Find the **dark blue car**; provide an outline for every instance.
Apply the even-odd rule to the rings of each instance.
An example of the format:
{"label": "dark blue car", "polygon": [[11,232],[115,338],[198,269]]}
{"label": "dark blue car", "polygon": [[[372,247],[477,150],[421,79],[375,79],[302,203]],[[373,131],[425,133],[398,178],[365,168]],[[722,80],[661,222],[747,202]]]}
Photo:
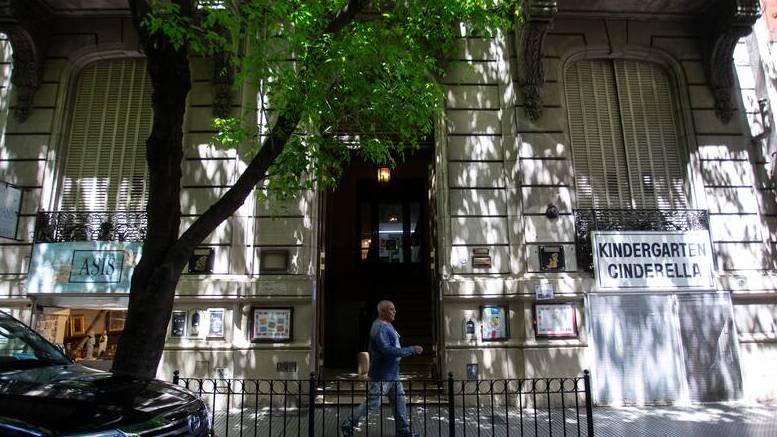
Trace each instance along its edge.
{"label": "dark blue car", "polygon": [[115,436],[165,436],[180,435],[205,436],[211,433],[208,410],[201,400],[185,389],[159,380],[133,378],[90,369],[73,363],[57,348],[24,324],[6,313],[0,311],[0,436],[42,436],[59,435],[92,437]]}

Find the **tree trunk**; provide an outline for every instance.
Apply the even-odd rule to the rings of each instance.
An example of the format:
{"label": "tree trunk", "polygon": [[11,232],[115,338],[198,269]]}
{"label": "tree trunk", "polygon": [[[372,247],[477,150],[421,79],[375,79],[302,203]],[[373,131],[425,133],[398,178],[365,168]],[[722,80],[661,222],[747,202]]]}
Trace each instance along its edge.
{"label": "tree trunk", "polygon": [[[182,130],[188,93],[191,87],[190,68],[186,47],[174,48],[162,34],[150,34],[139,24],[149,11],[148,1],[130,0],[130,9],[147,58],[153,89],[152,97],[154,110],[152,131],[146,145],[149,173],[148,230],[141,259],[133,274],[125,329],[119,341],[112,369],[115,373],[144,377],[154,377],[163,351],[168,325],[171,315],[176,287],[182,271],[194,249],[220,224],[239,208],[281,152],[300,121],[304,110],[304,93],[302,89],[279,112],[278,118],[265,139],[259,151],[232,187],[194,222],[179,238],[181,164],[183,157]],[[336,15],[325,29],[323,34],[338,34],[369,2],[365,0],[350,0],[348,4]],[[193,2],[186,0],[174,0],[181,8],[182,13],[192,17]]]}
{"label": "tree trunk", "polygon": [[[148,4],[144,1],[131,0],[130,5],[147,61],[147,66],[152,84],[153,125],[146,146],[146,158],[149,171],[149,197],[147,205],[148,229],[142,256],[132,276],[127,320],[124,331],[119,341],[113,367],[113,372],[153,378],[162,353],[168,323],[171,314],[175,289],[182,270],[187,261],[187,256],[170,257],[171,250],[177,242],[180,229],[180,197],[181,163],[183,158],[182,131],[186,106],[186,99],[191,87],[190,70],[187,48],[173,46],[164,35],[159,33],[149,34],[146,29],[138,24],[148,12]],[[191,2],[181,1],[183,13],[191,13]]]}

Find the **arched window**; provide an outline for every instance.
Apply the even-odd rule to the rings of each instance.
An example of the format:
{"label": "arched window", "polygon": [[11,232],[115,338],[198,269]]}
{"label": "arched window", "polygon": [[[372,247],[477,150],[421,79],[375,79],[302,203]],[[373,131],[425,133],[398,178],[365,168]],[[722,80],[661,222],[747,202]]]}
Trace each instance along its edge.
{"label": "arched window", "polygon": [[95,211],[142,210],[145,206],[147,195],[147,168],[145,158],[145,143],[150,132],[152,121],[151,86],[146,69],[146,62],[142,59],[127,58],[100,61],[89,65],[82,70],[78,78],[65,153],[60,202],[60,211]]}
{"label": "arched window", "polygon": [[627,60],[585,60],[571,64],[564,75],[570,136],[573,153],[578,208],[686,208],[688,204],[685,188],[684,165],[681,158],[680,129],[668,74],[658,65],[646,62]]}

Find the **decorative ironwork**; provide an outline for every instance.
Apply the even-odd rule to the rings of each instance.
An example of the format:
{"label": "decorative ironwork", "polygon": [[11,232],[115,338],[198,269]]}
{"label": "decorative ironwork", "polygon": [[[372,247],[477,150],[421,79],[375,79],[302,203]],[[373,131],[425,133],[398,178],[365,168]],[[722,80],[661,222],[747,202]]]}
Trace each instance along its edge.
{"label": "decorative ironwork", "polygon": [[707,210],[693,210],[673,209],[669,210],[645,209],[574,209],[575,223],[576,254],[578,267],[588,272],[593,272],[593,258],[590,235],[591,231],[674,231],[709,230],[709,216]]}
{"label": "decorative ironwork", "polygon": [[63,212],[50,212],[42,211],[37,214],[34,243],[68,242],[73,241],[144,241],[147,234],[147,213],[140,211]]}

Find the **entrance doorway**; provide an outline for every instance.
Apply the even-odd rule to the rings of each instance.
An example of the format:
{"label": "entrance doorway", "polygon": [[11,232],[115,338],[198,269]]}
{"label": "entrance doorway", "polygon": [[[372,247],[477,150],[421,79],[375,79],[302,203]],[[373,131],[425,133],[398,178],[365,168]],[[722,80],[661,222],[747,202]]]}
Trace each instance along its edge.
{"label": "entrance doorway", "polygon": [[432,378],[436,373],[437,311],[430,255],[433,248],[433,210],[430,206],[432,155],[432,148],[420,150],[392,171],[389,182],[377,182],[378,166],[363,162],[353,162],[345,172],[336,190],[326,195],[324,228],[325,268],[323,275],[323,308],[319,331],[323,342],[323,363],[328,376],[356,372],[357,354],[367,350],[369,327],[377,315],[376,304],[386,298],[396,303],[397,317],[394,323],[404,345],[420,345],[424,347],[424,355],[404,359],[401,368],[403,373]]}

